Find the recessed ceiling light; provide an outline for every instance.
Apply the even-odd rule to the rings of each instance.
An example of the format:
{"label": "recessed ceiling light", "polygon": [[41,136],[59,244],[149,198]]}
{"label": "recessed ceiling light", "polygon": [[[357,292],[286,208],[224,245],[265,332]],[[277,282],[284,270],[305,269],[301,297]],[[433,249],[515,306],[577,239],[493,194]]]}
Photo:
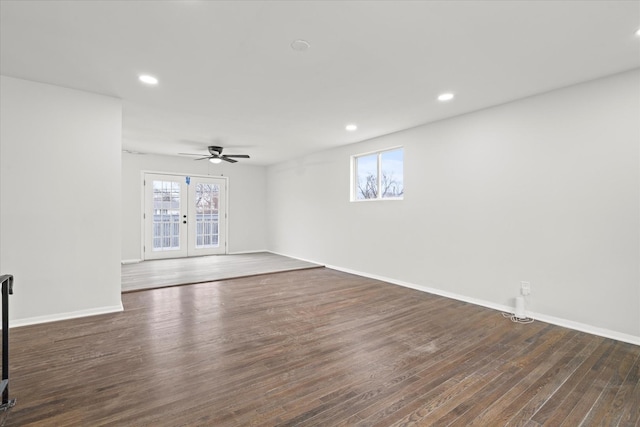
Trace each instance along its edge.
{"label": "recessed ceiling light", "polygon": [[448,101],[453,99],[454,98],[454,94],[452,93],[443,93],[439,95],[437,99],[440,101]]}
{"label": "recessed ceiling light", "polygon": [[158,84],[158,79],[150,75],[140,75],[139,78],[140,81],[147,84],[151,85],[155,85]]}
{"label": "recessed ceiling light", "polygon": [[352,132],[352,131],[356,131],[358,127],[354,124],[347,124],[345,128],[346,130]]}
{"label": "recessed ceiling light", "polygon": [[300,39],[293,41],[291,44],[291,48],[295,51],[302,52],[307,50],[311,47],[310,46],[309,42],[306,41],[301,39]]}

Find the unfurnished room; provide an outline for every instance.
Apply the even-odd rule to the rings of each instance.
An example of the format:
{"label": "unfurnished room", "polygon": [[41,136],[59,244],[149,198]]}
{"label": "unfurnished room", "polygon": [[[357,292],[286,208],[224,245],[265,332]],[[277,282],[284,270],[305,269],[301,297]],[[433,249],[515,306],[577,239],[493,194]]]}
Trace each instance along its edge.
{"label": "unfurnished room", "polygon": [[7,426],[585,426],[640,426],[640,0],[548,1],[412,1],[0,0],[0,281],[2,285],[2,363],[0,425]]}

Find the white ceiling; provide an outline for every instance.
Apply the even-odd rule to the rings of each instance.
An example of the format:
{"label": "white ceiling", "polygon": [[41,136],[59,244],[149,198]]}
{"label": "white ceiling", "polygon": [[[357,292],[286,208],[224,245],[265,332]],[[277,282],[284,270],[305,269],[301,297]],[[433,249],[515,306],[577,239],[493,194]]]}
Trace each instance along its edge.
{"label": "white ceiling", "polygon": [[[336,146],[356,142],[576,83],[640,67],[640,38],[633,33],[640,27],[640,1],[184,1],[0,1],[0,70],[1,74],[109,95],[123,99],[123,148],[134,151],[175,155],[180,152],[203,153],[215,142],[232,151],[252,154],[248,164],[267,164]],[[142,73],[154,74],[161,81],[157,87],[143,86],[136,78]],[[305,39],[312,46],[305,52],[296,52],[289,47],[295,39]],[[456,92],[455,100],[440,104],[435,97],[444,91]],[[356,132],[345,132],[345,124],[354,122],[360,127]]]}

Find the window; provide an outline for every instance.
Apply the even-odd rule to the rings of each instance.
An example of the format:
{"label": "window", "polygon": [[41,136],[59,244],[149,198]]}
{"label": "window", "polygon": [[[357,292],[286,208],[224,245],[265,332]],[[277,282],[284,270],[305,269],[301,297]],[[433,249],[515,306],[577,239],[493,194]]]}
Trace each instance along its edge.
{"label": "window", "polygon": [[398,199],[402,199],[404,194],[403,177],[403,148],[396,148],[387,150],[355,156],[352,157],[352,201],[365,200]]}

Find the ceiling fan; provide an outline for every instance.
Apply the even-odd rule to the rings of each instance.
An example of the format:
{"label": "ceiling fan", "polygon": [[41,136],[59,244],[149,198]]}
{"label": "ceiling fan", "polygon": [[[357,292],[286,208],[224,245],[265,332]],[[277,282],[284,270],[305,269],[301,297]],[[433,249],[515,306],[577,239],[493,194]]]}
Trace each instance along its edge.
{"label": "ceiling fan", "polygon": [[[223,154],[222,155],[223,147],[219,146],[208,146],[209,156],[202,157],[194,160],[200,160],[209,159],[210,162],[215,164],[220,163],[224,161],[231,163],[235,163],[238,161],[234,158],[244,158],[248,159],[251,156],[244,154],[231,154],[227,155]],[[185,155],[199,155],[201,154],[179,153]]]}

